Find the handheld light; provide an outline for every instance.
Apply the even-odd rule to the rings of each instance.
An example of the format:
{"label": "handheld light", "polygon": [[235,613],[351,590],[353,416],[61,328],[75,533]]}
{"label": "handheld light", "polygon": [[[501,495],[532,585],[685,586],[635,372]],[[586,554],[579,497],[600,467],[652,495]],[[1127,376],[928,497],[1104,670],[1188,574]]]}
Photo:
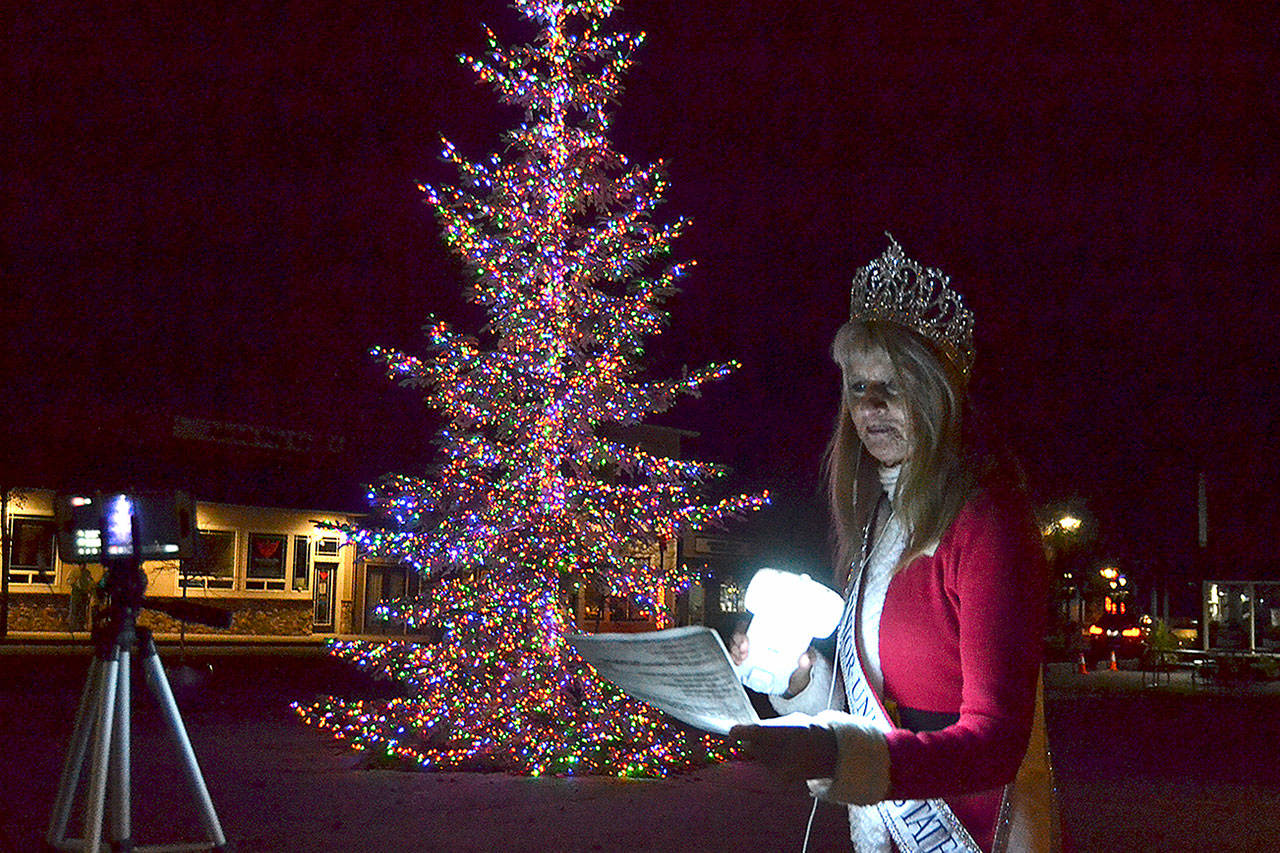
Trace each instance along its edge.
{"label": "handheld light", "polygon": [[749,647],[747,659],[737,669],[740,680],[748,687],[758,692],[769,694],[784,694],[798,660],[813,640],[828,637],[838,624],[844,605],[842,598],[831,589],[813,580],[806,574],[796,574],[763,567],[752,578],[745,595],[745,607],[753,616],[747,635]]}

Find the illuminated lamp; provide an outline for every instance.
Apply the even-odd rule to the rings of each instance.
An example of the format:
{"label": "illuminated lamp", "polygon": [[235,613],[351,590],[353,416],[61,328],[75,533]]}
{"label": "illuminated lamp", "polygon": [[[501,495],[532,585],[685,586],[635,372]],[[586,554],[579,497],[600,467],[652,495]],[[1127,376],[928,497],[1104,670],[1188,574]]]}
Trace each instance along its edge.
{"label": "illuminated lamp", "polygon": [[798,660],[813,640],[828,637],[838,624],[844,605],[843,599],[831,589],[813,580],[807,575],[762,568],[752,578],[745,595],[745,608],[754,615],[747,632],[749,656],[738,668],[739,679],[748,687],[757,692],[776,695],[784,693]]}

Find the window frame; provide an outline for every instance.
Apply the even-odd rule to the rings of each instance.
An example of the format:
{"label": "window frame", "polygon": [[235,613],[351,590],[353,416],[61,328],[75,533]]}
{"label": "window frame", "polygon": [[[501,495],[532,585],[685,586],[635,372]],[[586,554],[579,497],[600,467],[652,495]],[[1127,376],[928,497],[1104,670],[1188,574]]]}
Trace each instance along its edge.
{"label": "window frame", "polygon": [[[290,559],[290,537],[287,533],[275,532],[248,531],[245,536],[245,544],[242,550],[245,558],[242,580],[244,590],[258,592],[288,592],[293,568]],[[279,573],[272,576],[255,574],[254,559],[255,544],[261,540],[277,540],[281,549],[278,557]]]}
{"label": "window frame", "polygon": [[[57,525],[54,516],[16,514],[9,516],[6,546],[9,550],[8,559],[9,584],[14,585],[51,587],[57,584],[60,564],[56,543]],[[49,562],[47,571],[41,572],[38,563],[34,566],[20,565],[16,561],[18,542],[18,527],[24,524],[36,524],[48,527],[49,537],[48,545],[49,553]]]}
{"label": "window frame", "polygon": [[311,587],[312,566],[314,559],[314,549],[311,535],[295,533],[291,535],[292,551],[290,555],[288,577],[288,591],[296,593],[308,592]]}
{"label": "window frame", "polygon": [[197,573],[180,567],[177,583],[177,589],[202,590],[217,593],[223,593],[235,591],[237,587],[238,569],[238,559],[240,532],[235,529],[213,528],[196,528],[197,554],[203,549],[202,537],[206,535],[231,536],[231,563],[229,575],[217,575]]}

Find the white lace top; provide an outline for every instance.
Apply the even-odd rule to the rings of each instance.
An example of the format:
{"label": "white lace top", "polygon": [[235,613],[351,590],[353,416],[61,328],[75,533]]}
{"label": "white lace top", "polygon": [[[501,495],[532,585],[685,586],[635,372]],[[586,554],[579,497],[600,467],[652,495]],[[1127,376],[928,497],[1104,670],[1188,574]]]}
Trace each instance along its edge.
{"label": "white lace top", "polygon": [[[883,529],[874,535],[862,596],[861,622],[858,634],[860,655],[871,687],[883,700],[883,675],[880,662],[879,625],[888,588],[896,566],[906,545],[906,534],[896,515],[891,513]],[[879,469],[881,482],[891,501],[895,498],[896,486],[901,466]]]}

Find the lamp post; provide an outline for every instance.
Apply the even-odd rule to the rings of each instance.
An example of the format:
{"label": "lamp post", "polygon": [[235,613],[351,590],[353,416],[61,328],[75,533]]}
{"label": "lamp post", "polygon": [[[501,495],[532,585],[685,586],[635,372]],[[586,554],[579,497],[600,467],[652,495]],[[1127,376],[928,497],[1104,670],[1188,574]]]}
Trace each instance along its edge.
{"label": "lamp post", "polygon": [[1041,515],[1048,520],[1042,522],[1041,527],[1046,553],[1059,593],[1060,613],[1068,622],[1081,623],[1084,618],[1084,601],[1081,580],[1071,562],[1088,536],[1089,528],[1081,515],[1069,510],[1058,509]]}
{"label": "lamp post", "polygon": [[1051,624],[1063,643],[1069,648],[1078,640],[1080,628],[1089,620],[1092,603],[1099,597],[1098,578],[1094,573],[1093,548],[1099,532],[1098,525],[1084,498],[1077,496],[1042,505],[1036,513],[1047,561],[1051,571],[1053,598],[1049,603]]}
{"label": "lamp post", "polygon": [[1127,579],[1115,565],[1105,565],[1098,570],[1098,574],[1102,579],[1104,590],[1104,601],[1106,611],[1110,613],[1124,613],[1127,609],[1127,603],[1130,593]]}

